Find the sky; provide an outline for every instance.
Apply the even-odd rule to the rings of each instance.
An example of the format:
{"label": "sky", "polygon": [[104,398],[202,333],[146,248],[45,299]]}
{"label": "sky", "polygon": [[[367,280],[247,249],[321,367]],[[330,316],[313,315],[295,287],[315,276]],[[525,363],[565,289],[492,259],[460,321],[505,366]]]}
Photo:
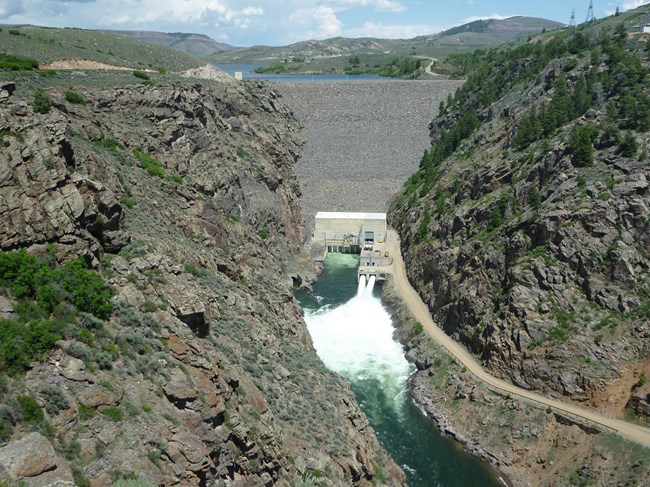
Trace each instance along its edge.
{"label": "sky", "polygon": [[[137,0],[0,0],[0,24],[30,24],[53,27],[74,27],[92,29],[129,30],[200,33],[234,46],[270,45],[280,46],[311,39],[324,39],[338,36],[349,37],[409,38],[419,35],[431,34],[481,18],[505,18],[518,15],[541,17],[569,24],[571,12],[575,8],[577,23],[583,22],[587,15],[590,0]],[[595,18],[600,18],[613,13],[618,7],[622,12],[650,2],[650,0],[593,0]]]}

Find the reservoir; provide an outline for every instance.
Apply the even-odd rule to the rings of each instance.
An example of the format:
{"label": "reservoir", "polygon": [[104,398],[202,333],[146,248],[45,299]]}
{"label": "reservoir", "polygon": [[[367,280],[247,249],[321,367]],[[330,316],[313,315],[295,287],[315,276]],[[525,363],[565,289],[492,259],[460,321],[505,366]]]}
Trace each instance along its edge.
{"label": "reservoir", "polygon": [[375,431],[381,444],[406,473],[410,487],[465,487],[476,486],[495,487],[503,485],[488,465],[463,451],[454,441],[444,438],[408,397],[408,380],[415,367],[405,360],[403,347],[393,339],[394,326],[390,315],[379,298],[378,289],[372,289],[372,282],[357,284],[358,255],[329,253],[326,259],[325,267],[311,293],[301,290],[297,296],[305,312],[305,319],[318,354],[328,368],[338,373],[346,379]]}
{"label": "reservoir", "polygon": [[258,79],[273,82],[318,82],[367,80],[380,81],[387,81],[396,80],[393,78],[381,77],[377,75],[369,74],[350,75],[342,74],[290,74],[284,73],[280,74],[268,73],[256,73],[253,71],[264,66],[259,64],[254,65],[248,64],[217,64],[216,67],[224,71],[232,76],[237,72],[241,72],[244,80]]}

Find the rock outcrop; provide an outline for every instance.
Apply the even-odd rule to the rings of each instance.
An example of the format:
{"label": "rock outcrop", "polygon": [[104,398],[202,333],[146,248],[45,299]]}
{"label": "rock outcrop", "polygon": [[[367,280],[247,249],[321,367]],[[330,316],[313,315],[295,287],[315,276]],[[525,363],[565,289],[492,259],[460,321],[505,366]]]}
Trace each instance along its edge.
{"label": "rock outcrop", "polygon": [[[46,113],[36,113],[19,90],[0,99],[0,247],[4,250],[24,249],[65,262],[81,257],[107,279],[115,290],[112,318],[104,322],[85,316],[77,331],[66,337],[44,361],[34,363],[24,377],[2,379],[1,419],[13,429],[0,451],[0,480],[38,485],[83,481],[99,487],[136,474],[158,485],[298,485],[318,478],[321,485],[402,485],[403,474],[381,449],[346,384],[319,361],[291,291],[287,272],[304,241],[298,184],[292,169],[304,141],[297,123],[268,85],[192,82],[168,86],[140,86],[105,88],[79,85],[72,87],[83,96],[84,104],[65,102],[62,91],[46,86],[54,106]],[[28,423],[15,402],[27,392],[43,410],[44,419]],[[0,300],[1,317],[12,317],[17,302],[8,291]],[[42,453],[37,460],[22,454],[36,448]]]}
{"label": "rock outcrop", "polygon": [[[630,130],[626,136],[634,150],[629,154],[606,139],[607,128],[617,133],[619,121],[612,121],[612,110],[623,102],[620,94],[631,88],[617,86],[604,94],[598,75],[616,69],[609,57],[578,60],[571,56],[542,65],[537,53],[518,58],[512,53],[512,70],[506,75],[502,65],[490,65],[490,86],[470,84],[431,126],[434,145],[394,206],[390,221],[400,230],[409,276],[430,309],[435,320],[449,334],[466,345],[494,373],[522,387],[593,404],[623,415],[628,396],[613,401],[607,389],[648,367],[642,361],[648,348],[647,295],[650,242],[646,231],[650,213],[649,168],[645,134]],[[579,95],[588,83],[595,94],[587,93],[583,108],[570,108],[576,117],[546,134],[542,124],[553,127],[557,120],[542,118],[548,113],[555,114],[557,100],[572,99],[561,90]],[[531,65],[543,66],[538,76],[530,76]],[[584,153],[580,151],[580,134],[585,134]]]}

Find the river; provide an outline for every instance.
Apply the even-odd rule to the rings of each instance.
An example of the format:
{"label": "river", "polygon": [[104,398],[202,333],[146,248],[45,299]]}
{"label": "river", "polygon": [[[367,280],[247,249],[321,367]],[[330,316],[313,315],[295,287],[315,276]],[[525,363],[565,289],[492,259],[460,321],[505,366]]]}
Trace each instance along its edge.
{"label": "river", "polygon": [[362,409],[367,416],[382,445],[406,473],[410,487],[466,487],[473,486],[496,487],[502,485],[490,467],[462,450],[454,441],[444,438],[408,397],[408,379],[415,369],[405,358],[402,346],[393,339],[394,326],[388,313],[378,296],[378,288],[371,292],[358,286],[356,280],[358,256],[342,254],[328,254],[321,277],[314,285],[314,294],[300,291],[297,296],[305,312],[305,319],[317,352],[327,367],[343,376],[349,383]]}

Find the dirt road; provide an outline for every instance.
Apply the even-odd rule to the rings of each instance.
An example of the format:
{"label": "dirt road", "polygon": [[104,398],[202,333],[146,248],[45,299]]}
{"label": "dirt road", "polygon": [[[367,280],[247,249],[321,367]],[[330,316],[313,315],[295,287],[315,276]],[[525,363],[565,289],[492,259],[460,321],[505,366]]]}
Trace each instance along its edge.
{"label": "dirt road", "polygon": [[650,448],[650,430],[624,421],[607,417],[596,412],[525,390],[489,374],[463,346],[453,340],[440,329],[433,321],[427,307],[408,280],[400,250],[399,236],[391,228],[388,233],[387,243],[390,249],[390,253],[393,257],[393,276],[395,287],[411,311],[416,320],[420,322],[427,333],[450,353],[474,375],[489,386],[503,391],[528,402],[547,407],[566,416],[579,419],[595,425],[601,429],[615,433],[629,440]]}

